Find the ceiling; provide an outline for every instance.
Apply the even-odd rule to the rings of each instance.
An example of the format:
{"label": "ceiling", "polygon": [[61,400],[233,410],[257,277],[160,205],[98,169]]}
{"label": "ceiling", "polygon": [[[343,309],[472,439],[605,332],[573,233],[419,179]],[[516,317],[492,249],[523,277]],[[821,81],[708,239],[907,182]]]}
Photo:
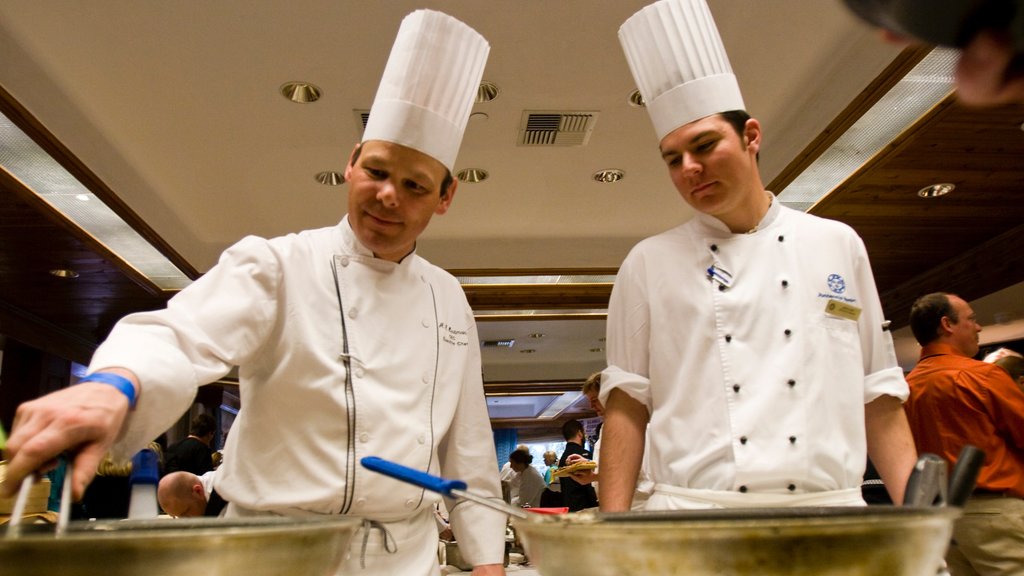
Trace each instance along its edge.
{"label": "ceiling", "polygon": [[[181,0],[175,2],[6,0],[0,4],[0,110],[193,278],[210,268],[223,249],[247,234],[270,236],[335,224],[345,211],[345,188],[320,185],[313,177],[323,170],[340,170],[361,133],[360,113],[369,108],[400,19],[424,2]],[[451,211],[434,219],[419,245],[420,255],[464,278],[480,275],[613,275],[633,243],[685,221],[691,214],[668,180],[646,112],[628,102],[635,89],[615,34],[620,24],[649,0],[561,0],[554,2],[438,0],[425,3],[468,22],[489,40],[492,50],[483,78],[499,87],[497,99],[475,105],[455,170],[482,167],[491,177],[480,184],[461,183]],[[970,111],[947,98],[848,178],[810,212],[852,224],[865,240],[888,317],[903,327],[913,297],[936,289],[956,292],[973,302],[992,342],[1024,338],[1024,105]],[[841,2],[709,0],[749,110],[763,125],[762,177],[771,190],[781,190],[927,52],[888,45],[846,12]],[[160,307],[167,297],[97,242],[60,218],[13,177],[0,170],[0,333],[82,363],[118,318],[131,311]],[[582,285],[466,287],[475,310],[550,310],[549,317],[478,321],[483,340],[515,339],[514,347],[483,350],[485,385],[494,403],[520,402],[538,412],[553,398],[515,400],[519,395],[577,390],[584,377],[603,366],[603,315],[611,285],[598,281]],[[583,146],[517,146],[520,124],[527,111],[587,112],[597,119]],[[298,80],[317,84],[324,97],[314,104],[295,104],[278,94],[281,84]],[[915,191],[934,182],[954,182],[958,188],[949,196],[923,201]],[[528,417],[495,419],[495,426],[554,428],[552,421]],[[905,366],[917,354],[904,329],[895,331]],[[591,175],[602,169],[621,169],[626,177],[614,184],[596,182]],[[54,278],[48,270],[71,266],[80,274],[73,280]],[[573,404],[558,417],[590,415],[584,401]],[[596,316],[570,317],[581,310],[598,310]]]}

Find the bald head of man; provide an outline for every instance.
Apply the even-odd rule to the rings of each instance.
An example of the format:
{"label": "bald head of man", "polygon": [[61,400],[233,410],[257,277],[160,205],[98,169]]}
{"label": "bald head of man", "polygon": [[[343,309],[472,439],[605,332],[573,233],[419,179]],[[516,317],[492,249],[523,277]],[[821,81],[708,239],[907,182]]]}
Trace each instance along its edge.
{"label": "bald head of man", "polygon": [[161,479],[158,486],[158,500],[161,507],[168,515],[176,517],[199,517],[204,516],[207,504],[207,499],[204,487],[199,477],[194,474],[183,471],[179,471],[168,474]]}

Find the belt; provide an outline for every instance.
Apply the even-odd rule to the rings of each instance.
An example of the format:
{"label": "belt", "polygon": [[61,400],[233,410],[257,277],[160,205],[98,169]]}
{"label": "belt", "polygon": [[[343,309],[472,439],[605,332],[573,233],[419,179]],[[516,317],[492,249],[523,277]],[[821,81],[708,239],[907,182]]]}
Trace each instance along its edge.
{"label": "belt", "polygon": [[999,491],[983,489],[975,489],[972,494],[972,496],[991,497],[1006,497],[1010,495],[1005,491]]}

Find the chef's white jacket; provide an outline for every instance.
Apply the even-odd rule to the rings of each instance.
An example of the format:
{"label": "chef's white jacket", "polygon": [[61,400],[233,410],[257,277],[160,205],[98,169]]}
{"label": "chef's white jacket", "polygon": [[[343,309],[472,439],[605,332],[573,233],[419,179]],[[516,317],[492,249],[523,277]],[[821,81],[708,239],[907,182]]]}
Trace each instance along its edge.
{"label": "chef's white jacket", "polygon": [[[345,217],[339,225],[271,239],[247,237],[224,252],[217,266],[169,301],[166,310],[129,315],[118,323],[92,360],[90,370],[119,366],[132,370],[141,382],[141,394],[116,447],[122,454],[131,454],[172,425],[193,401],[197,387],[220,378],[238,365],[241,406],[225,449],[231,455],[217,471],[216,489],[227,501],[248,510],[292,514],[351,514],[381,521],[403,520],[432,509],[441,496],[361,468],[359,458],[374,455],[438,475],[465,480],[472,491],[500,499],[495,452],[483,393],[478,338],[472,312],[456,279],[413,253],[398,264],[376,258],[357,241]],[[476,504],[462,502],[448,505],[462,554],[474,563],[500,563],[503,559],[506,517]],[[436,545],[435,531],[423,535]]]}
{"label": "chef's white jacket", "polygon": [[669,487],[723,493],[725,505],[759,504],[755,495],[793,495],[833,491],[848,499],[860,485],[866,464],[865,404],[884,394],[905,400],[909,391],[896,359],[863,243],[851,227],[795,211],[774,202],[754,233],[734,235],[716,218],[701,214],[684,224],[638,243],[621,266],[610,301],[607,334],[608,365],[602,380],[601,401],[606,403],[610,392],[619,388],[646,406],[650,414],[650,463],[653,476]]}

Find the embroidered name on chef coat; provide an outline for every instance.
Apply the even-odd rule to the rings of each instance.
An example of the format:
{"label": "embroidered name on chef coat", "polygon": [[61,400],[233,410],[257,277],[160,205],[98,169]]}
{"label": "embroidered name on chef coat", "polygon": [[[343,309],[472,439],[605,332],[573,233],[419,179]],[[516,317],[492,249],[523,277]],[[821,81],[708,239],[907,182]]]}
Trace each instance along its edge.
{"label": "embroidered name on chef coat", "polygon": [[440,323],[439,328],[441,332],[442,341],[446,343],[457,347],[468,346],[469,342],[468,337],[468,329],[464,328],[457,328],[445,323]]}

